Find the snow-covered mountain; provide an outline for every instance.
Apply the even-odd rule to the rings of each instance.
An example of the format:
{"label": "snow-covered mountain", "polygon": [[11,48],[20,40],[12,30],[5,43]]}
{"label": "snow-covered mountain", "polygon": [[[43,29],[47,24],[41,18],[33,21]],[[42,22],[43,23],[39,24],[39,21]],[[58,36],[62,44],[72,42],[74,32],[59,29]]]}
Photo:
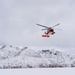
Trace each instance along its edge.
{"label": "snow-covered mountain", "polygon": [[13,47],[11,44],[10,46],[6,45],[1,45],[0,48],[0,67],[1,69],[10,68],[41,68],[45,67],[45,68],[60,67],[75,67],[75,56],[72,56],[68,54],[66,54],[62,52],[58,51],[54,49],[41,50],[37,51],[33,49],[31,49],[27,47]]}

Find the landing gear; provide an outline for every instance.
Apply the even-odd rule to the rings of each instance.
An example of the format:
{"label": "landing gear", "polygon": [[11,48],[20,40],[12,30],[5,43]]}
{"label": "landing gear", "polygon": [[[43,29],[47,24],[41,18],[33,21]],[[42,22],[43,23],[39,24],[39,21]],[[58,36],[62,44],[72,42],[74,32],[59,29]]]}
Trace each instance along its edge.
{"label": "landing gear", "polygon": [[48,35],[42,35],[42,37],[51,37]]}
{"label": "landing gear", "polygon": [[46,31],[45,34],[47,34]]}

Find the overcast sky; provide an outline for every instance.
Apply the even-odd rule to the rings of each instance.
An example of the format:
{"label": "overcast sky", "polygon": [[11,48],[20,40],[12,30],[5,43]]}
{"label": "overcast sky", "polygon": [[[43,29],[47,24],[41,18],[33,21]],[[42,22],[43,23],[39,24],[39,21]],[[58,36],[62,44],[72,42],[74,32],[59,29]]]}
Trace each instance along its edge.
{"label": "overcast sky", "polygon": [[[11,45],[10,44],[18,46],[41,46],[39,47],[47,46],[45,47],[53,46],[70,47],[74,47],[75,45],[75,0],[0,0],[0,44],[7,44]],[[37,23],[44,24],[42,25],[52,26],[58,23],[60,23],[60,26],[56,27],[57,28],[62,29],[61,31],[55,30],[56,34],[51,36],[49,37],[51,38],[42,38],[41,35],[45,32],[40,30],[43,28],[36,25]]]}

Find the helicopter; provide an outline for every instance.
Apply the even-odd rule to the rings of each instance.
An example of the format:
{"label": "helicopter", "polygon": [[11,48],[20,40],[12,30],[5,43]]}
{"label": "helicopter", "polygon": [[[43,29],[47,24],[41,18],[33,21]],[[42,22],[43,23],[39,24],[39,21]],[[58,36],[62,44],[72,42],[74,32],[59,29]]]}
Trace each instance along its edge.
{"label": "helicopter", "polygon": [[[53,28],[59,25],[60,25],[60,23],[59,23],[51,27],[44,26],[46,25],[36,24],[37,25],[45,28],[40,30],[47,30],[47,32],[46,32],[41,36],[44,37],[50,37],[50,35],[54,35],[55,33],[54,29],[56,28]],[[58,29],[56,30],[60,30],[62,29]]]}

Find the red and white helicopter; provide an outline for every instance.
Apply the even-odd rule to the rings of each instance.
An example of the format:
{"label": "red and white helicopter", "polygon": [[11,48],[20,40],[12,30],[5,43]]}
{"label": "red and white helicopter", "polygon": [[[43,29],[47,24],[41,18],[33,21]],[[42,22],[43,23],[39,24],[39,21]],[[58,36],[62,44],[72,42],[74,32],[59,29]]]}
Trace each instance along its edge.
{"label": "red and white helicopter", "polygon": [[[59,25],[61,24],[59,23],[51,27],[48,27],[40,24],[36,24],[36,25],[46,28],[41,30],[47,30],[47,32],[43,33],[45,34],[41,36],[44,37],[51,37],[49,36],[55,34],[54,30],[54,26],[55,27]],[[58,29],[56,30],[60,30],[62,29]]]}

